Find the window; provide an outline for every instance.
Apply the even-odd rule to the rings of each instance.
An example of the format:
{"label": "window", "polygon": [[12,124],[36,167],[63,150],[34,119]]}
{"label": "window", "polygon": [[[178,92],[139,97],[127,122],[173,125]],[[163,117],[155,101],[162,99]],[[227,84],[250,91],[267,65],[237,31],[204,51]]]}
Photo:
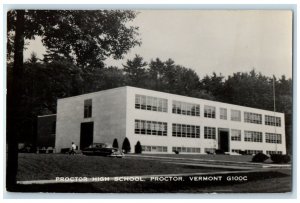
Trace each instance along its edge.
{"label": "window", "polygon": [[167,136],[167,123],[165,122],[148,121],[142,120],[135,120],[135,134],[139,134],[154,135],[163,136]]}
{"label": "window", "polygon": [[204,127],[204,139],[216,139],[216,128],[212,127]]}
{"label": "window", "polygon": [[141,133],[141,129],[140,124],[141,123],[140,120],[135,120],[135,134],[140,134]]}
{"label": "window", "polygon": [[241,141],[241,130],[231,129],[231,140],[234,141]]}
{"label": "window", "polygon": [[251,155],[261,153],[263,153],[263,150],[245,150],[245,152],[247,155]]}
{"label": "window", "polygon": [[277,126],[280,127],[281,125],[281,118],[279,117],[265,115],[265,125]]}
{"label": "window", "polygon": [[146,109],[146,96],[144,96],[140,95],[141,99],[141,109],[147,110]]}
{"label": "window", "polygon": [[227,120],[227,109],[225,108],[220,108],[220,119]]}
{"label": "window", "polygon": [[205,105],[204,108],[204,117],[211,118],[215,118],[215,107],[211,106],[209,106]]}
{"label": "window", "polygon": [[174,152],[176,151],[184,153],[200,153],[201,151],[201,149],[200,148],[190,147],[178,147],[174,146],[176,147],[172,147],[172,151]]}
{"label": "window", "polygon": [[87,99],[89,100],[84,100],[84,118],[88,118],[92,117],[92,99]]}
{"label": "window", "polygon": [[181,124],[172,124],[172,136],[175,137],[179,137],[196,138],[200,138],[200,126],[191,125]]}
{"label": "window", "polygon": [[245,131],[245,134],[244,141],[251,142],[262,142],[262,132],[250,131]]}
{"label": "window", "polygon": [[135,107],[136,109],[140,109],[141,107],[141,96],[139,95],[135,95]]}
{"label": "window", "polygon": [[178,101],[173,101],[172,104],[172,113],[177,114],[192,116],[200,116],[200,105],[189,103],[182,102]]}
{"label": "window", "polygon": [[266,153],[266,154],[270,155],[275,154],[282,154],[282,151],[271,151],[267,150]]}
{"label": "window", "polygon": [[244,112],[244,122],[251,123],[262,124],[262,115],[260,114],[252,113],[248,112]]}
{"label": "window", "polygon": [[153,97],[141,95],[135,95],[135,108],[137,109],[141,109],[150,111],[167,112],[168,110],[168,104],[167,99],[165,99]]}
{"label": "window", "polygon": [[241,111],[237,110],[231,110],[231,120],[234,121],[241,121]]}
{"label": "window", "polygon": [[167,146],[148,146],[142,145],[142,151],[149,152],[167,152]]}
{"label": "window", "polygon": [[282,143],[281,134],[269,133],[265,133],[265,139],[266,143],[276,143],[280,144]]}

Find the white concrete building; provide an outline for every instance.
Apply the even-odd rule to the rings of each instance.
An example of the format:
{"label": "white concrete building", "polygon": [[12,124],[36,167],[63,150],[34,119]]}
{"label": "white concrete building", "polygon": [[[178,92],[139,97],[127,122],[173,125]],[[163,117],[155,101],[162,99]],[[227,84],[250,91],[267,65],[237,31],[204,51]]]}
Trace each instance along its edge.
{"label": "white concrete building", "polygon": [[55,148],[58,153],[63,148],[69,148],[72,141],[82,149],[93,143],[112,143],[116,138],[120,148],[126,136],[129,140],[131,145],[131,152],[134,152],[134,147],[139,140],[143,148],[143,153],[173,153],[174,149],[182,153],[199,153],[203,154],[218,149],[228,152],[236,152],[243,150],[250,154],[261,152],[268,154],[275,153],[286,154],[284,114],[275,112],[241,106],[166,93],[127,86],[118,88],[61,99],[58,99]]}

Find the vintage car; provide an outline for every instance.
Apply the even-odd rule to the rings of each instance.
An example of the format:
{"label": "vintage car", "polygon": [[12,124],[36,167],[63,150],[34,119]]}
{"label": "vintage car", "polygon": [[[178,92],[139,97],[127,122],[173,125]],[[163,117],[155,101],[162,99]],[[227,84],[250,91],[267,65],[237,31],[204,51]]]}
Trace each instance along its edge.
{"label": "vintage car", "polygon": [[124,157],[124,153],[123,153],[117,148],[106,147],[101,144],[94,144],[90,146],[89,147],[82,150],[82,154],[87,155],[97,155],[102,156],[115,157],[120,158]]}

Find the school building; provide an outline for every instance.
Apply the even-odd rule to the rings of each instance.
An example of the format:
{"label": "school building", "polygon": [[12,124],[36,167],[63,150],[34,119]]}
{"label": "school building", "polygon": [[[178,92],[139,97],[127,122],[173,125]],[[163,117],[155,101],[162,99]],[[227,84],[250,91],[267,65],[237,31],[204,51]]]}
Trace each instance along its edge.
{"label": "school building", "polygon": [[275,112],[218,102],[150,90],[126,86],[77,96],[59,99],[57,105],[55,140],[55,146],[56,152],[60,152],[62,148],[69,148],[72,142],[78,145],[80,150],[94,143],[112,143],[116,138],[120,147],[127,136],[131,146],[131,152],[134,152],[134,147],[139,140],[142,146],[143,153],[174,153],[175,149],[181,153],[191,153],[198,154],[213,153],[217,149],[227,152],[238,152],[242,150],[249,154],[254,154],[260,152],[267,154],[279,153],[286,154],[284,113]]}

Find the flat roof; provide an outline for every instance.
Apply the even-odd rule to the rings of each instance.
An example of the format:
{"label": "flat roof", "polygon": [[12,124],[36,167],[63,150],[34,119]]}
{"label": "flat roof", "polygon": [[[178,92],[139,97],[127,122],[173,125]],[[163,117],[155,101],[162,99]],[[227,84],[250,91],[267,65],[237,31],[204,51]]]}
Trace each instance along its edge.
{"label": "flat roof", "polygon": [[[218,101],[205,99],[194,97],[187,96],[183,95],[176,94],[154,90],[143,88],[136,87],[130,86],[123,86],[121,87],[113,88],[99,91],[95,92],[88,93],[74,96],[63,98],[57,99],[60,100],[69,99],[79,97],[90,95],[96,95],[99,93],[106,92],[114,90],[130,88],[131,89],[136,89],[150,91],[154,93],[162,93],[166,95],[169,95],[182,97],[195,99],[203,101],[207,101],[219,104],[224,104],[239,107],[243,107],[251,109],[262,110],[267,112],[274,113],[274,111],[258,108],[251,107],[240,105],[229,103],[222,102]],[[275,113],[282,114],[284,114],[285,113],[275,111]]]}

